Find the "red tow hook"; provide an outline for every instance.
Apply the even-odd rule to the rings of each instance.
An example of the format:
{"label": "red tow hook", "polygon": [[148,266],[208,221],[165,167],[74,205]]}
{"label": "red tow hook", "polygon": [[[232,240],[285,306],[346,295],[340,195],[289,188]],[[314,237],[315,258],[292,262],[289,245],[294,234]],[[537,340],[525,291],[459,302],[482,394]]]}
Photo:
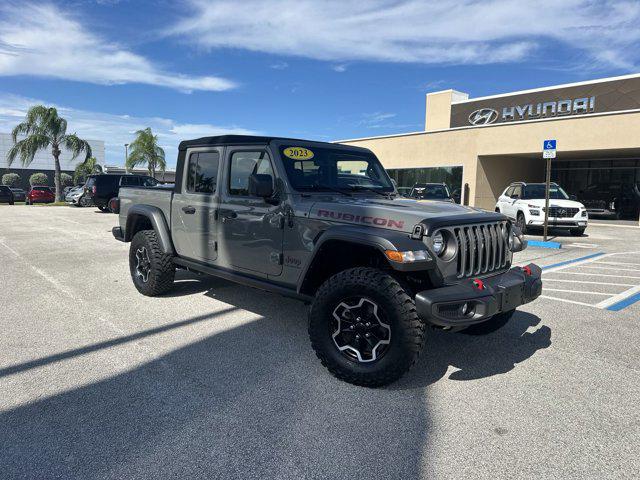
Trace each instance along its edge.
{"label": "red tow hook", "polygon": [[479,290],[484,290],[485,288],[483,281],[480,279],[473,279],[472,284],[473,282],[474,287],[478,289]]}
{"label": "red tow hook", "polygon": [[528,266],[523,266],[522,269],[526,275],[531,276],[532,274],[531,268]]}

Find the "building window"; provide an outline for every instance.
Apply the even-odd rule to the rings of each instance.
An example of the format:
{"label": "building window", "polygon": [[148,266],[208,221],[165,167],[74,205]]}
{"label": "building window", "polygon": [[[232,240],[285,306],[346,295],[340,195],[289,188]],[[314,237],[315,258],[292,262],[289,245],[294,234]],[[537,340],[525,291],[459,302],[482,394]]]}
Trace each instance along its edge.
{"label": "building window", "polygon": [[453,167],[434,167],[414,168],[388,169],[387,171],[390,177],[395,180],[399,192],[404,195],[408,195],[415,184],[420,183],[443,183],[447,185],[457,203],[460,203],[462,187],[462,182],[463,166],[455,166]]}

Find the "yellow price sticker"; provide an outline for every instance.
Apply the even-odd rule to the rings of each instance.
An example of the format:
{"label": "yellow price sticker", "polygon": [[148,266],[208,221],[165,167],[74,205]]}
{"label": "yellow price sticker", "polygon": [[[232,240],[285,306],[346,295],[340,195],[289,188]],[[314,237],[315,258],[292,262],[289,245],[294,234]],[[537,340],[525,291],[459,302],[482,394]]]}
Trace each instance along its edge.
{"label": "yellow price sticker", "polygon": [[285,156],[291,159],[298,160],[306,160],[314,158],[314,153],[310,150],[305,148],[299,147],[287,147],[283,152]]}

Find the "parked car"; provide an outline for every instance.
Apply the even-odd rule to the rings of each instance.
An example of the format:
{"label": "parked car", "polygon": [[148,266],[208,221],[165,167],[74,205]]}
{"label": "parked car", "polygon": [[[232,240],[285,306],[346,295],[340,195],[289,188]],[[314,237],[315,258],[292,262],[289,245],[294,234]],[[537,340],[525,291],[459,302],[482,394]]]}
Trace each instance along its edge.
{"label": "parked car", "polygon": [[152,186],[156,186],[159,182],[152,177],[144,175],[116,174],[99,174],[89,176],[84,187],[87,201],[90,201],[102,211],[109,211],[109,201],[118,197],[120,186],[140,186],[145,187]]}
{"label": "parked car", "polygon": [[69,203],[79,207],[83,207],[91,205],[91,201],[87,197],[85,193],[84,185],[80,185],[75,187],[69,191],[65,197],[65,201]]}
{"label": "parked car", "polygon": [[47,186],[32,186],[29,192],[26,197],[25,201],[27,205],[32,205],[36,203],[53,203],[55,200],[55,194],[52,188]]}
{"label": "parked car", "polygon": [[119,225],[112,229],[115,239],[131,243],[128,256],[132,282],[141,295],[160,296],[173,288],[176,268],[187,268],[310,303],[308,328],[312,346],[324,366],[335,376],[353,384],[375,387],[396,381],[414,364],[425,340],[425,326],[484,335],[504,326],[514,314],[516,308],[537,298],[542,290],[541,269],[534,264],[512,267],[512,254],[527,247],[524,238],[504,215],[445,202],[425,202],[400,197],[380,162],[370,150],[352,146],[278,138],[229,135],[180,142],[175,187],[122,188],[112,208],[119,212]]}
{"label": "parked car", "polygon": [[[545,207],[545,195],[546,185],[542,183],[535,183],[515,182],[510,185],[500,196],[496,204],[495,211],[501,213],[514,220],[523,233],[536,228],[544,227]],[[569,229],[571,234],[578,236],[583,234],[588,225],[588,214],[584,205],[570,196],[556,183],[551,183],[548,222],[550,226]]]}
{"label": "parked car", "polygon": [[409,198],[445,201],[454,203],[454,200],[446,184],[442,183],[415,183],[409,194]]}
{"label": "parked car", "polygon": [[17,202],[24,202],[26,198],[27,192],[20,188],[10,188],[14,196],[14,201]]}
{"label": "parked car", "polygon": [[13,193],[9,187],[4,185],[0,185],[0,203],[8,203],[9,205],[13,205],[14,203],[14,197]]}
{"label": "parked car", "polygon": [[585,190],[580,191],[578,195],[578,200],[584,204],[589,214],[617,219],[626,218],[637,220],[640,213],[640,184],[636,183],[611,183],[603,184],[597,183],[588,186]]}

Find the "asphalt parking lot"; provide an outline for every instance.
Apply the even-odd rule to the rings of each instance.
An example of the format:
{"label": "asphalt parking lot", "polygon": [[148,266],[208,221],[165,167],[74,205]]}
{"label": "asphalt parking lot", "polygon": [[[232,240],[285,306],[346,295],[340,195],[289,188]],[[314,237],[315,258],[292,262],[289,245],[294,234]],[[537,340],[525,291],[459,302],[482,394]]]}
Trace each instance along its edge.
{"label": "asphalt parking lot", "polygon": [[565,246],[560,250],[530,248],[515,257],[518,264],[534,261],[545,267],[543,297],[523,308],[506,327],[488,336],[478,337],[432,331],[418,365],[398,383],[375,391],[336,381],[318,362],[307,339],[305,306],[297,302],[218,280],[179,272],[177,290],[162,298],[141,297],[130,282],[127,261],[128,245],[113,240],[110,230],[118,218],[89,208],[0,206],[0,323],[0,477],[9,478],[638,478],[640,427],[640,302],[634,303],[640,288],[640,228],[590,226],[585,237],[556,236]]}

